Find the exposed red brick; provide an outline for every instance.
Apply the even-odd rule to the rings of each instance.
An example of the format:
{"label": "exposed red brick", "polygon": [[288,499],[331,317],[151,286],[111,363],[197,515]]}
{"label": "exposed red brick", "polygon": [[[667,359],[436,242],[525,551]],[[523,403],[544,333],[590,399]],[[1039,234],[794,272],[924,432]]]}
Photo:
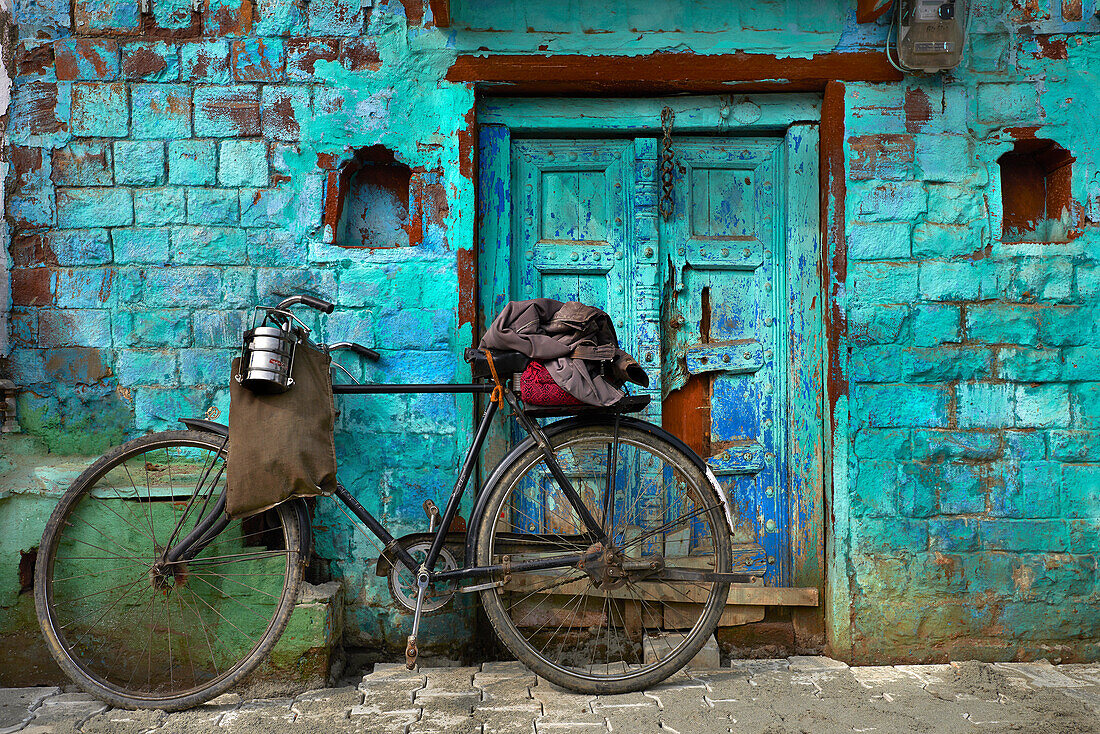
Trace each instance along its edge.
{"label": "exposed red brick", "polygon": [[460,173],[466,178],[472,181],[474,177],[474,166],[473,153],[477,145],[477,125],[476,108],[471,107],[464,116],[465,127],[457,132],[459,151]]}
{"label": "exposed red brick", "polygon": [[341,185],[341,172],[337,170],[329,170],[325,177],[324,192],[323,221],[325,225],[335,232],[339,224],[343,209],[345,187]]}
{"label": "exposed red brick", "polygon": [[253,2],[249,0],[241,0],[240,5],[220,4],[211,12],[210,0],[207,0],[203,13],[203,22],[205,35],[230,35],[241,36],[248,35],[251,31],[253,20]]}
{"label": "exposed red brick", "polygon": [[1059,38],[1055,38],[1051,36],[1041,35],[1035,37],[1040,50],[1032,55],[1036,58],[1044,58],[1058,60],[1064,60],[1068,58],[1068,52],[1067,41],[1065,37]]}
{"label": "exposed red brick", "polygon": [[10,251],[13,263],[16,268],[29,268],[45,266],[57,266],[57,260],[50,246],[49,237],[44,233],[32,232],[34,233],[20,233],[13,237]]}
{"label": "exposed red brick", "polygon": [[107,153],[106,145],[96,146],[68,146],[52,151],[51,180],[58,185],[81,185],[110,186],[113,182],[111,160]]}
{"label": "exposed red brick", "polygon": [[13,306],[41,306],[50,304],[53,299],[53,275],[54,271],[48,268],[32,268],[30,269],[16,269],[11,271],[11,296]]}
{"label": "exposed red brick", "polygon": [[56,83],[34,81],[18,86],[16,94],[19,99],[19,106],[22,111],[21,121],[25,121],[29,132],[36,134],[47,134],[56,132],[62,129],[63,125],[61,121],[57,119],[55,112],[58,100]]}
{"label": "exposed red brick", "polygon": [[67,81],[80,79],[79,61],[82,60],[90,65],[94,70],[96,79],[109,79],[113,72],[108,63],[108,57],[118,56],[119,51],[118,42],[110,39],[70,39],[55,43],[55,67],[58,80]]}
{"label": "exposed red brick", "polygon": [[[419,246],[423,242],[425,199],[427,195],[424,172],[422,168],[411,170],[403,166],[383,166],[385,172],[380,183],[397,195],[398,201],[405,201],[408,214],[408,219],[404,228],[407,232],[410,246]],[[407,192],[405,200],[400,199],[402,192]]]}
{"label": "exposed red brick", "polygon": [[296,118],[291,95],[276,95],[273,100],[266,99],[262,112],[263,134],[270,139],[288,141],[294,141],[300,139],[300,130],[299,123]]}
{"label": "exposed red brick", "polygon": [[38,46],[26,47],[18,44],[16,54],[16,75],[21,76],[32,76],[45,73],[54,63],[54,49],[52,44],[43,44]]}
{"label": "exposed red brick", "polygon": [[[157,14],[146,14],[141,17],[141,27],[139,35],[144,38],[159,38],[169,40],[181,40],[199,38],[202,34],[201,14],[192,12],[190,2],[176,7],[163,19],[171,26],[165,27],[159,24]],[[177,25],[186,22],[187,26],[177,27]]]}
{"label": "exposed red brick", "polygon": [[63,347],[49,350],[45,368],[48,376],[59,381],[63,381],[67,384],[77,384],[92,385],[100,382],[111,374],[110,365],[100,349],[80,347]]}
{"label": "exposed red brick", "polygon": [[317,165],[320,169],[329,171],[336,170],[340,164],[340,159],[338,155],[334,153],[319,152],[317,155]]}
{"label": "exposed red brick", "polygon": [[833,431],[837,429],[837,405],[848,395],[849,385],[841,367],[847,363],[842,352],[842,340],[847,333],[847,311],[839,297],[839,289],[847,277],[847,258],[845,228],[846,179],[844,170],[845,110],[845,84],[833,82],[826,86],[822,107],[820,149],[820,202],[823,251],[832,254],[831,262],[823,258],[821,278],[828,305],[826,320],[826,338],[829,355],[829,368],[826,377],[826,392],[829,405],[828,417]]}
{"label": "exposed red brick", "polygon": [[207,81],[218,78],[229,73],[229,58],[228,51],[220,53],[210,46],[201,43],[191,56],[194,62],[181,68],[181,80],[186,81]]}
{"label": "exposed red brick", "polygon": [[144,47],[132,48],[122,58],[122,73],[124,77],[131,79],[141,79],[155,75],[167,69],[167,60],[152,48]]}
{"label": "exposed red brick", "polygon": [[907,88],[905,94],[904,110],[906,131],[910,133],[920,132],[931,119],[932,113],[930,101],[926,92],[919,88]]}
{"label": "exposed red brick", "polygon": [[215,120],[227,117],[232,123],[237,135],[244,137],[259,135],[261,131],[260,102],[254,90],[222,90],[217,96],[208,98],[196,104],[196,114],[200,113],[209,119]]}
{"label": "exposed red brick", "polygon": [[404,7],[407,23],[409,27],[417,27],[422,25],[424,15],[423,0],[401,0],[401,3]]}
{"label": "exposed red brick", "polygon": [[24,195],[40,188],[42,183],[43,149],[30,147],[12,146],[10,150],[10,158],[14,172],[13,195]]}
{"label": "exposed red brick", "polygon": [[427,206],[427,211],[431,212],[431,218],[433,222],[441,225],[445,224],[449,216],[449,205],[445,188],[441,183],[436,182],[425,186],[424,196]]}
{"label": "exposed red brick", "polygon": [[370,39],[346,39],[341,45],[340,54],[341,64],[350,71],[377,70],[381,65],[381,60],[375,42]]}
{"label": "exposed red brick", "polygon": [[[478,319],[476,281],[476,252],[472,249],[461,249],[456,252],[456,264],[459,293],[458,316],[460,326],[467,323],[477,325]],[[477,334],[479,328],[474,328],[472,333]]]}
{"label": "exposed red brick", "polygon": [[429,0],[429,5],[432,11],[433,23],[436,27],[443,28],[447,28],[451,26],[451,21],[450,4],[449,0]]}
{"label": "exposed red brick", "polygon": [[336,61],[339,55],[339,42],[335,39],[319,39],[296,37],[287,39],[285,46],[287,76],[292,79],[305,79],[313,76],[315,72],[315,62],[320,61]]}
{"label": "exposed red brick", "polygon": [[1005,128],[1005,131],[1015,139],[1022,140],[1034,139],[1039,128],[1039,126],[1021,126],[1019,127],[1013,127]]}
{"label": "exposed red brick", "polygon": [[1011,0],[1014,10],[1009,16],[1010,20],[1015,24],[1022,25],[1029,25],[1038,22],[1046,21],[1050,19],[1050,15],[1046,10],[1046,4],[1045,0]]}
{"label": "exposed red brick", "polygon": [[882,177],[882,171],[913,163],[915,148],[913,137],[909,135],[886,134],[877,135],[854,136],[848,142],[853,155],[850,161],[850,174],[853,179],[864,180]]}
{"label": "exposed red brick", "polygon": [[279,80],[282,76],[283,71],[282,67],[283,61],[281,54],[275,55],[268,52],[268,44],[263,38],[250,39],[234,41],[231,48],[231,64],[235,79],[244,82],[271,82]]}

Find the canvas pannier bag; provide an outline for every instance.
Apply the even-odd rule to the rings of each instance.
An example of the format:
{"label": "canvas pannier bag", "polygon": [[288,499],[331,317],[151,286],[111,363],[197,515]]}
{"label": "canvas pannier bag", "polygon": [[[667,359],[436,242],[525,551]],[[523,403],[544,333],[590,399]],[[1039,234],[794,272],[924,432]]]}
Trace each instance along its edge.
{"label": "canvas pannier bag", "polygon": [[[336,463],[334,441],[335,410],[329,368],[332,359],[326,354],[302,343],[297,346],[293,367],[293,386],[285,392],[263,395],[252,392],[235,379],[230,380],[229,445],[227,475],[227,512],[232,517],[244,517],[272,507],[290,498],[332,493],[336,486]],[[239,374],[239,358],[233,360],[232,375]]]}

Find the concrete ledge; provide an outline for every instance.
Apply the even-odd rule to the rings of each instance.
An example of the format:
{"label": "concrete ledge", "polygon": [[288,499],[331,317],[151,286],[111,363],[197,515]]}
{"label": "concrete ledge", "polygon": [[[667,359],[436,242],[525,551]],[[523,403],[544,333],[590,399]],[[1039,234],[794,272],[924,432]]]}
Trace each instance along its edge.
{"label": "concrete ledge", "polygon": [[303,583],[296,606],[286,629],[269,656],[235,692],[248,696],[288,695],[327,685],[334,651],[340,644],[343,631],[344,592],[342,582],[331,581],[320,585]]}

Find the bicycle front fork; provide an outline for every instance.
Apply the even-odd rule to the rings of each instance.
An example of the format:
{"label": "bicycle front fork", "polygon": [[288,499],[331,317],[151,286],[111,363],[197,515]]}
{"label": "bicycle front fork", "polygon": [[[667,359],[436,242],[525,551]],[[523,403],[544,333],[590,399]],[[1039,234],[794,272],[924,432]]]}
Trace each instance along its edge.
{"label": "bicycle front fork", "polygon": [[164,562],[170,564],[191,561],[229,525],[231,518],[225,513],[226,501],[226,492],[223,490],[214,506],[183,539],[166,549],[164,557]]}

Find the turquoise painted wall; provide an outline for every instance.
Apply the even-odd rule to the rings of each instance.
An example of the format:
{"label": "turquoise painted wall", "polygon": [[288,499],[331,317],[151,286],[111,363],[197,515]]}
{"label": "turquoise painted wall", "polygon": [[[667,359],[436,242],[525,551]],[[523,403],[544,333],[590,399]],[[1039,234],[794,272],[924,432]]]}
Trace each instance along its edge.
{"label": "turquoise painted wall", "polygon": [[[301,290],[337,299],[339,312],[317,324],[322,338],[352,338],[383,352],[385,371],[340,358],[356,374],[371,380],[455,380],[465,375],[459,354],[474,336],[458,319],[458,254],[473,245],[475,204],[468,145],[475,91],[443,80],[458,52],[636,54],[656,51],[773,53],[782,58],[882,48],[884,24],[856,24],[853,3],[766,2],[731,11],[717,3],[669,3],[632,11],[611,3],[453,2],[453,28],[437,30],[426,2],[380,2],[367,11],[351,0],[208,0],[197,15],[186,0],[153,0],[152,18],[142,21],[135,1],[16,0],[15,88],[5,144],[12,271],[11,345],[0,372],[21,387],[19,412],[26,440],[0,442],[0,508],[15,509],[14,497],[50,502],[70,470],[59,454],[95,454],[133,434],[169,427],[177,417],[227,409],[227,365],[250,307]],[[1069,24],[1041,9],[1034,18],[1006,2],[981,2],[963,69],[944,76],[846,88],[846,252],[830,254],[829,298],[838,304],[837,400],[830,416],[828,623],[832,650],[851,659],[1056,655],[1095,657],[1100,476],[1100,387],[1091,368],[1100,349],[1095,310],[1100,301],[1100,196],[1096,19]],[[471,406],[458,399],[426,396],[362,399],[344,406],[337,431],[342,478],[372,510],[401,530],[422,529],[422,499],[445,500],[458,450],[468,440]],[[324,204],[329,175],[359,148],[388,147],[419,183],[420,243],[406,247],[347,248],[325,243]],[[1012,128],[1036,128],[1074,153],[1070,243],[1002,243],[998,155],[1010,148]],[[328,504],[316,516],[319,557],[348,582],[348,643],[401,645],[408,624],[373,573],[374,548]],[[472,615],[466,608],[426,621],[426,636],[452,652],[471,639]],[[13,575],[30,530],[0,539],[0,572]],[[0,586],[0,603],[14,620],[28,597],[8,582]]]}
{"label": "turquoise painted wall", "polygon": [[[1084,33],[1060,33],[1075,26],[1011,7],[982,4],[973,22],[965,68],[945,77],[911,80],[899,85],[849,85],[846,92],[847,272],[843,281],[833,273],[833,293],[847,311],[848,393],[838,406],[844,439],[835,442],[833,628],[837,646],[858,660],[873,661],[887,648],[917,661],[955,656],[1097,658],[1100,530],[1100,390],[1096,367],[1100,349],[1100,147],[1099,40],[1095,16]],[[998,160],[1018,138],[1032,136],[1057,142],[1073,155],[1070,208],[1060,218],[1070,234],[1063,243],[1003,236],[1002,180]]]}

